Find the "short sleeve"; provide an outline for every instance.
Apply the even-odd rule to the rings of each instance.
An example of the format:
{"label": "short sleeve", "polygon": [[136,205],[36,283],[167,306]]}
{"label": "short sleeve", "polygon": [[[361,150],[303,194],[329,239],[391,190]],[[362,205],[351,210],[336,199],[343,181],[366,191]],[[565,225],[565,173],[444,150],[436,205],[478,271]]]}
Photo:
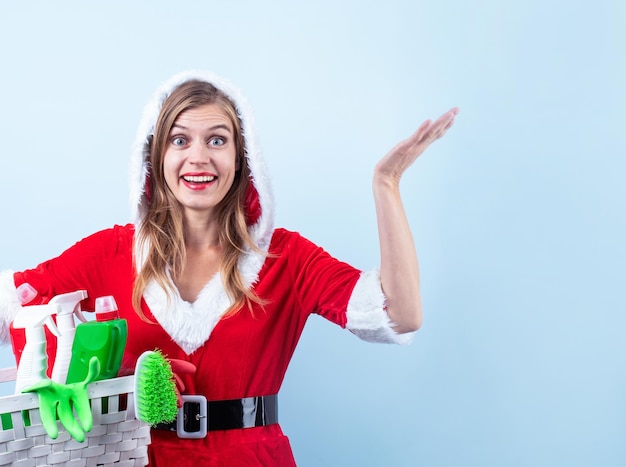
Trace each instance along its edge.
{"label": "short sleeve", "polygon": [[[93,297],[112,294],[110,290],[116,276],[128,278],[128,274],[122,274],[120,267],[127,269],[132,263],[131,258],[133,228],[129,225],[124,227],[118,226],[95,233],[78,242],[57,257],[40,264],[35,268],[19,272],[7,270],[0,273],[0,337],[4,342],[8,342],[8,325],[15,317],[20,305],[17,296],[17,287],[24,283],[28,283],[37,291],[37,295],[29,304],[33,305],[46,303],[56,295],[82,289],[87,290],[90,297],[82,304],[88,309],[93,309]],[[118,261],[126,256],[128,261]]]}
{"label": "short sleeve", "polygon": [[297,237],[291,246],[291,255],[296,258],[293,271],[295,288],[304,307],[349,330],[361,339],[369,342],[406,344],[412,341],[413,333],[401,334],[396,333],[385,309],[385,298],[382,288],[378,271],[363,272],[333,257],[323,249],[295,233]]}
{"label": "short sleeve", "polygon": [[347,308],[347,329],[363,340],[376,343],[387,343],[408,344],[412,342],[415,332],[400,334],[394,331],[393,324],[390,320],[385,308],[386,299],[383,293],[378,269],[361,274],[352,291]]}

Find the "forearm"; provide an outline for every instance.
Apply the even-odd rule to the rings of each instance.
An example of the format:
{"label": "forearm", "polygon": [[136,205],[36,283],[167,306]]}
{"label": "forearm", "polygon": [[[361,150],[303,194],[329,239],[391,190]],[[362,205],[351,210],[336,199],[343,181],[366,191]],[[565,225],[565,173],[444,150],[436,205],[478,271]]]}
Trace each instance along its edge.
{"label": "forearm", "polygon": [[399,333],[415,331],[422,325],[422,313],[418,261],[414,242],[408,221],[403,207],[399,189],[399,180],[387,177],[376,172],[374,177],[373,188],[376,210],[379,235],[381,261],[380,272],[382,286],[387,302],[387,312],[391,321],[395,324],[394,330]]}

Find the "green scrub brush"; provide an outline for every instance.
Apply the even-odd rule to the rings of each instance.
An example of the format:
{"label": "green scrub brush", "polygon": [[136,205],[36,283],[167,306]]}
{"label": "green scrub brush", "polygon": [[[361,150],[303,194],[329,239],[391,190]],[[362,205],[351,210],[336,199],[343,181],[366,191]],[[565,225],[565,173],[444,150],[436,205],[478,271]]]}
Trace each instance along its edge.
{"label": "green scrub brush", "polygon": [[139,357],[135,369],[135,382],[134,397],[136,418],[153,426],[159,423],[168,423],[174,420],[178,412],[176,387],[174,377],[170,363],[159,350],[145,352]]}

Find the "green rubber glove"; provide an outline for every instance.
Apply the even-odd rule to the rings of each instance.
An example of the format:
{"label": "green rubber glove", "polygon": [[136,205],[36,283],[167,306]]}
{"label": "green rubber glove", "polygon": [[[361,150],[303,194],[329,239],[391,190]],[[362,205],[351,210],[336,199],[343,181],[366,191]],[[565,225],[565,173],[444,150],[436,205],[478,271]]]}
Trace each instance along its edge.
{"label": "green rubber glove", "polygon": [[[93,421],[87,389],[87,385],[96,379],[100,372],[100,364],[97,357],[91,357],[89,364],[89,370],[85,381],[68,384],[60,384],[46,378],[36,384],[25,389],[21,392],[37,392],[39,399],[41,420],[45,430],[52,439],[56,439],[58,435],[57,415],[61,423],[72,437],[79,442],[85,441],[85,433],[90,431],[93,425]],[[78,420],[74,416],[75,409]]]}

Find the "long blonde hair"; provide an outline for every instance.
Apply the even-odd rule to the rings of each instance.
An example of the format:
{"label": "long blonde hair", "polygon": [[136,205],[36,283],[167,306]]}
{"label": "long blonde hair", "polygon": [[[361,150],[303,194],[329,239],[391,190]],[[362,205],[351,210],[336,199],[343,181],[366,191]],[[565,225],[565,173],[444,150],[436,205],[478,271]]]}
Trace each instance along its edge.
{"label": "long blonde hair", "polygon": [[171,128],[180,114],[187,110],[209,104],[216,104],[225,112],[234,127],[236,155],[240,167],[229,191],[217,207],[216,214],[220,226],[219,237],[222,253],[220,272],[225,289],[233,304],[226,315],[234,314],[244,302],[264,303],[251,289],[246,287],[237,266],[240,256],[248,250],[260,251],[249,235],[246,222],[245,198],[250,180],[250,171],[245,154],[245,144],[240,122],[234,105],[226,95],[208,82],[197,80],[189,80],[175,88],[162,104],[150,145],[150,186],[145,187],[150,196],[148,209],[137,230],[136,248],[145,252],[145,262],[140,267],[134,285],[132,299],[133,307],[142,319],[147,320],[141,309],[141,298],[148,284],[154,279],[170,296],[176,290],[173,281],[182,273],[186,260],[186,250],[184,240],[184,224],[182,207],[165,182],[163,171],[163,161]]}

